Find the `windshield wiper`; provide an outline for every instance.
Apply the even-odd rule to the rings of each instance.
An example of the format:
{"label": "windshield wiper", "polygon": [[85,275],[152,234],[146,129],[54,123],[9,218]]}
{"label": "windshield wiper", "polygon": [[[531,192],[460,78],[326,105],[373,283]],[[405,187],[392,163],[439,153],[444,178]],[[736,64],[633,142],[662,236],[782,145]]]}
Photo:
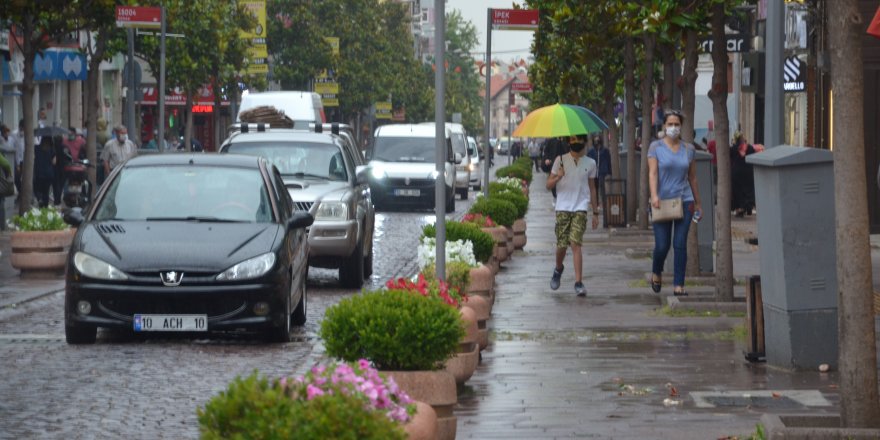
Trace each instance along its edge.
{"label": "windshield wiper", "polygon": [[328,179],[328,177],[327,176],[308,173],[298,172],[297,173],[289,174],[285,174],[282,176],[290,176],[296,178],[303,178],[308,177],[320,179]]}
{"label": "windshield wiper", "polygon": [[144,220],[149,221],[180,221],[203,222],[230,223],[246,223],[246,221],[240,220],[229,219],[225,219],[209,216],[188,216],[186,217],[149,217]]}

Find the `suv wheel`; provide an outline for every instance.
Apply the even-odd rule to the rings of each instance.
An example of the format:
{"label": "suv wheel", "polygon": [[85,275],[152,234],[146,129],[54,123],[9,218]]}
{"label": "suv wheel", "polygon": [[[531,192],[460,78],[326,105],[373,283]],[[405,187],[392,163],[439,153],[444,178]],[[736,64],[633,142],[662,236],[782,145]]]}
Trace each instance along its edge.
{"label": "suv wheel", "polygon": [[362,244],[358,242],[351,256],[347,258],[339,270],[339,276],[341,284],[345,287],[350,288],[359,288],[362,286],[364,277],[364,254]]}
{"label": "suv wheel", "polygon": [[373,273],[373,248],[371,245],[370,250],[364,258],[364,277],[370,277]]}

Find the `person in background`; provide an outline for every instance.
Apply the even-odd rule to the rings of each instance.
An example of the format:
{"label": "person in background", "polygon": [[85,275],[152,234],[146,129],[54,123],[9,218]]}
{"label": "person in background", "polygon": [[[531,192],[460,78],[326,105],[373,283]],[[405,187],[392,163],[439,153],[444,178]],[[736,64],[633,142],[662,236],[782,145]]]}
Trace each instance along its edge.
{"label": "person in background", "polygon": [[115,137],[106,143],[102,152],[102,158],[104,162],[104,166],[105,176],[109,176],[109,173],[119,165],[129,159],[137,155],[137,150],[134,144],[128,138],[127,128],[122,125],[118,125],[114,130]]}
{"label": "person in background", "polygon": [[534,139],[530,139],[528,146],[529,155],[534,165],[536,173],[541,171],[540,164],[541,147],[539,143]]}
{"label": "person in background", "polygon": [[611,176],[611,160],[610,151],[605,147],[601,136],[595,136],[592,140],[592,145],[586,155],[597,163],[598,173],[595,181],[596,187],[596,193],[593,195],[597,198],[598,205],[600,210],[604,209],[605,189],[605,181],[607,177]]}
{"label": "person in background", "polygon": [[717,161],[716,142],[713,136],[713,138],[707,142],[705,142],[706,137],[704,140],[707,151],[712,155],[711,164],[713,180],[713,184],[717,185]]}
{"label": "person in background", "polygon": [[755,206],[755,199],[754,176],[753,165],[746,162],[746,156],[755,153],[754,147],[748,143],[744,136],[741,132],[737,131],[734,135],[731,145],[730,153],[731,167],[732,208],[736,217],[742,217],[746,214],[751,214]]}
{"label": "person in background", "polygon": [[21,193],[22,177],[21,178],[22,168],[22,164],[24,159],[25,143],[24,121],[22,118],[19,122],[19,127],[17,132],[13,133],[14,140],[12,142],[15,153],[13,166],[15,174],[15,184],[19,194]]}
{"label": "person in background", "polygon": [[[6,157],[7,154],[14,155],[14,147],[11,141],[14,140],[10,132],[10,129],[5,125],[0,124],[0,171],[2,169],[3,177],[8,179],[8,178],[13,176],[13,171],[12,166]],[[6,220],[5,197],[0,197],[0,230],[7,230]]]}
{"label": "person in background", "polygon": [[683,209],[682,219],[653,223],[655,242],[653,254],[651,287],[655,293],[659,293],[662,285],[661,275],[671,245],[674,249],[674,267],[673,294],[677,296],[687,295],[684,288],[687,257],[687,239],[689,228],[695,214],[699,217],[701,213],[701,204],[697,184],[695,154],[694,147],[680,140],[680,130],[684,117],[679,111],[671,110],[664,115],[663,123],[665,128],[664,137],[651,143],[647,154],[648,158],[650,201],[651,208],[656,209],[660,207],[660,200],[681,198]]}
{"label": "person in background", "polygon": [[[149,142],[144,146],[145,149],[158,150],[158,145],[159,145],[157,140],[158,136],[158,131],[153,129],[153,136]],[[163,151],[168,151],[170,147],[166,139],[163,144]]]}
{"label": "person in background", "polygon": [[64,139],[63,144],[69,154],[71,160],[80,160],[84,158],[86,152],[84,148],[85,142],[84,137],[78,134],[75,128],[71,126],[68,130],[68,135],[66,139]]}
{"label": "person in background", "polygon": [[56,150],[55,144],[61,145],[61,137],[42,136],[40,144],[34,150],[33,186],[35,195],[41,208],[49,206],[49,193],[55,178]]}
{"label": "person in background", "polygon": [[585,156],[586,137],[581,135],[569,137],[570,152],[557,157],[554,162],[546,184],[547,189],[558,188],[557,192],[555,232],[557,239],[555,257],[555,265],[550,284],[552,291],[559,288],[564,267],[563,263],[568,246],[572,249],[575,278],[574,290],[577,296],[586,296],[586,290],[582,282],[582,267],[583,263],[582,244],[583,235],[586,229],[588,209],[592,206],[592,230],[598,228],[598,216],[595,183],[595,179],[598,173],[595,161]]}

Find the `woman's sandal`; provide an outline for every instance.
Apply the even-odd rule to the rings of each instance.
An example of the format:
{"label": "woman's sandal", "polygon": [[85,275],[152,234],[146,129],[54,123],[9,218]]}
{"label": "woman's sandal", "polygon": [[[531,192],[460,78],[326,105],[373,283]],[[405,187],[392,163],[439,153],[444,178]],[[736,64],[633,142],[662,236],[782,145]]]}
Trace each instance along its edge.
{"label": "woman's sandal", "polygon": [[652,273],[651,283],[651,287],[653,291],[653,292],[658,293],[661,291],[662,286],[662,282],[663,281],[658,278],[654,278],[656,277]]}

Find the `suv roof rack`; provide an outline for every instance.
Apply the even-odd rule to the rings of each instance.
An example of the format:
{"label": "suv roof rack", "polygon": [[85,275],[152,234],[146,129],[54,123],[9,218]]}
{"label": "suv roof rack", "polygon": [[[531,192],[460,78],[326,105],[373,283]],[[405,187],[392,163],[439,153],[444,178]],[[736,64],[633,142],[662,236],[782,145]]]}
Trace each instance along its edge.
{"label": "suv roof rack", "polygon": [[314,123],[309,123],[309,129],[317,133],[321,133],[325,131],[329,131],[333,134],[337,135],[342,131],[347,131],[353,134],[353,131],[350,125],[341,123],[324,123],[320,124]]}

